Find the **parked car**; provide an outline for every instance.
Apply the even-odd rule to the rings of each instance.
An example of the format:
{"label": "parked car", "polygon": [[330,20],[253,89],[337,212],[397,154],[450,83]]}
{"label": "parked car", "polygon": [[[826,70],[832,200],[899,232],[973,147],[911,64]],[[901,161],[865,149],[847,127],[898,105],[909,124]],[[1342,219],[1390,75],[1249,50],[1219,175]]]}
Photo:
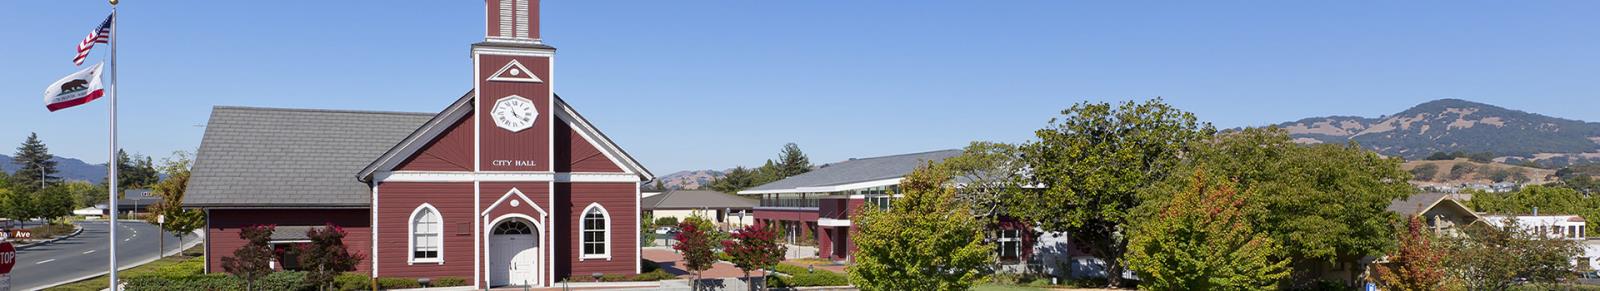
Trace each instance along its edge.
{"label": "parked car", "polygon": [[655,234],[662,235],[668,235],[675,234],[679,231],[676,228],[672,227],[660,227],[655,230]]}

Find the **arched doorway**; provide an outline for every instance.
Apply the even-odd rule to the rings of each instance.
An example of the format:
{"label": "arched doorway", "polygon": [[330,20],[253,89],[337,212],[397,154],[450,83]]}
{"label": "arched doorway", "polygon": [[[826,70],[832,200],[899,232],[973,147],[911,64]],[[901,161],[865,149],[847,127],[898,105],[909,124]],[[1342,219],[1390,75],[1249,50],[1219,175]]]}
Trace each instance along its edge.
{"label": "arched doorway", "polygon": [[523,218],[506,218],[501,220],[493,226],[489,240],[490,272],[490,283],[494,286],[516,285],[521,286],[538,286],[543,281],[539,279],[541,262],[540,261],[540,238],[538,229],[534,223]]}

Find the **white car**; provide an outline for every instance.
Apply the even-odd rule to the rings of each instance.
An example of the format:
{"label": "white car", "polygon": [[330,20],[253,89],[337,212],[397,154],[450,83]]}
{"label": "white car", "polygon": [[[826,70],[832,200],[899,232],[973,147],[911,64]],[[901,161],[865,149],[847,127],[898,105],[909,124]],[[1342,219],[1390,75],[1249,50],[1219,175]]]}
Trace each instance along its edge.
{"label": "white car", "polygon": [[660,227],[655,230],[656,234],[660,235],[664,235],[675,234],[678,230],[672,227]]}

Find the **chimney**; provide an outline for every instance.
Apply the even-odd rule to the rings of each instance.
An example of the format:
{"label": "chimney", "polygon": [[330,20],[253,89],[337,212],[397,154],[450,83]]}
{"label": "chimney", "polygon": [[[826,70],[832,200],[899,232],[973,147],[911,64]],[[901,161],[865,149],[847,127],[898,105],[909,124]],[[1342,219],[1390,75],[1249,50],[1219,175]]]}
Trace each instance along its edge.
{"label": "chimney", "polygon": [[531,43],[540,43],[539,30],[539,0],[486,0],[486,42]]}

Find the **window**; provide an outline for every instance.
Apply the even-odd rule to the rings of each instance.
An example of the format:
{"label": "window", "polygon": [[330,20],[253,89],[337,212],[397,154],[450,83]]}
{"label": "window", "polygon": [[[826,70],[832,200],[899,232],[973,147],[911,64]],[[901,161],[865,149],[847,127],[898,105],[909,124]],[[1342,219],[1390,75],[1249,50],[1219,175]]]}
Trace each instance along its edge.
{"label": "window", "polygon": [[1021,230],[1011,229],[1006,229],[1000,231],[1000,236],[998,237],[999,257],[1003,259],[1016,259],[1020,257],[1022,244],[1021,237]]}
{"label": "window", "polygon": [[610,240],[609,225],[609,215],[605,209],[596,203],[591,205],[585,209],[581,220],[582,232],[581,230],[582,242],[582,258],[600,258],[609,259]]}
{"label": "window", "polygon": [[435,208],[428,204],[422,204],[413,213],[410,228],[411,237],[410,244],[411,253],[409,263],[423,262],[442,262],[441,250],[442,238],[442,222],[439,214]]}
{"label": "window", "polygon": [[868,196],[865,198],[867,203],[870,205],[874,205],[878,207],[878,209],[886,210],[890,208],[891,202],[891,196],[883,195],[874,195],[872,196]]}

